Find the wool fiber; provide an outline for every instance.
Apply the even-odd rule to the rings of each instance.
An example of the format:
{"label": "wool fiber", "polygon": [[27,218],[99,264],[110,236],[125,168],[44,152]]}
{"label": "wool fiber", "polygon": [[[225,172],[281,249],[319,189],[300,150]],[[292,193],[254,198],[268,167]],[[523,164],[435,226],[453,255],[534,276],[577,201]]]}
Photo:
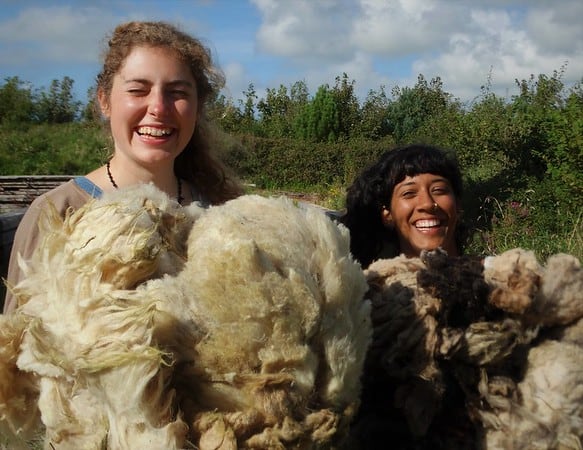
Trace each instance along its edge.
{"label": "wool fiber", "polygon": [[373,262],[365,272],[369,285],[368,296],[372,303],[373,339],[365,362],[362,405],[352,429],[352,448],[373,449],[382,448],[423,449],[513,450],[518,449],[581,450],[583,439],[583,271],[577,258],[566,254],[553,255],[542,265],[532,251],[513,249],[483,261],[473,257],[449,257],[444,251],[423,252],[420,258],[409,259],[401,257]]}
{"label": "wool fiber", "polygon": [[0,389],[0,425],[17,444],[41,435],[46,449],[139,449],[334,448],[342,443],[360,401],[360,378],[372,332],[369,302],[364,300],[367,283],[360,267],[350,256],[348,230],[335,224],[317,209],[301,207],[286,198],[243,197],[206,209],[193,205],[184,209],[149,184],[108,194],[61,218],[50,208],[42,218],[43,242],[29,261],[20,261],[27,277],[15,287],[19,307],[13,314],[2,318],[0,374],[4,375]]}

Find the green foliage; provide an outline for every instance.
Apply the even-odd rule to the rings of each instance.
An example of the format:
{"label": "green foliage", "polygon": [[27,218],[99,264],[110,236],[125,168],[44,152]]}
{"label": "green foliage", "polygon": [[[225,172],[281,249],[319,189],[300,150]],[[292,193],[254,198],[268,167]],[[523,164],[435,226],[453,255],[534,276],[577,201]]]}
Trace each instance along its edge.
{"label": "green foliage", "polygon": [[207,108],[207,114],[210,119],[219,125],[224,131],[234,133],[239,132],[242,128],[243,116],[240,110],[233,104],[232,100],[228,99],[223,95],[220,95],[210,103]]}
{"label": "green foliage", "polygon": [[84,174],[89,172],[104,162],[107,155],[108,139],[98,126],[76,123],[67,124],[45,124],[16,128],[5,125],[0,125],[0,175],[17,175],[21,174],[32,175],[57,175],[64,174],[71,175]]}
{"label": "green foliage", "polygon": [[[567,90],[562,82],[563,68],[550,76],[540,75],[517,81],[518,94],[508,100],[492,93],[488,82],[470,104],[465,105],[445,91],[439,77],[428,81],[420,74],[414,87],[395,87],[388,96],[384,88],[370,91],[361,105],[355,96],[355,82],[345,74],[336,78],[334,87],[320,86],[312,98],[304,81],[267,90],[264,98],[259,98],[252,83],[237,104],[221,94],[208,104],[208,116],[225,130],[218,145],[228,162],[242,179],[263,189],[292,190],[318,192],[326,206],[339,209],[343,207],[345,189],[362,170],[395,144],[425,142],[455,151],[465,177],[464,219],[476,231],[470,252],[492,254],[519,246],[535,250],[541,258],[560,251],[583,257],[582,205],[583,195],[583,93],[581,82]],[[60,82],[55,80],[48,91],[36,91],[15,76],[0,86],[0,174],[79,174],[88,172],[101,163],[107,154],[108,140],[101,132],[97,118],[86,106],[81,122],[75,121],[79,111],[71,95],[72,81],[66,77]]]}
{"label": "green foliage", "polygon": [[334,146],[328,144],[319,146],[317,153],[313,153],[311,144],[303,140],[263,138],[247,135],[241,138],[242,147],[235,152],[229,151],[227,158],[227,162],[236,167],[239,174],[249,181],[261,188],[285,188],[331,183],[339,176],[338,168],[343,166],[339,160],[340,154]]}
{"label": "green foliage", "polygon": [[240,177],[262,189],[268,188],[281,189],[313,189],[320,186],[326,190],[331,186],[340,184],[344,186],[350,183],[359,172],[372,163],[394,143],[389,139],[378,141],[357,138],[337,143],[313,143],[306,141],[287,138],[263,138],[248,134],[239,136],[240,140],[233,140],[225,153],[226,163],[235,168]]}
{"label": "green foliage", "polygon": [[523,156],[527,161],[523,166],[527,172],[539,178],[549,178],[554,182],[549,186],[551,195],[556,198],[563,198],[574,205],[580,205],[583,198],[583,180],[581,176],[583,172],[583,99],[577,85],[567,96],[563,96],[564,87],[560,79],[561,72],[555,72],[551,78],[541,74],[535,82],[533,76],[528,82],[524,80],[519,83],[521,92],[514,102],[517,117],[525,131],[525,139],[529,145]]}
{"label": "green foliage", "polygon": [[74,81],[68,77],[64,77],[61,81],[53,80],[48,91],[42,91],[36,106],[36,110],[37,120],[42,123],[63,123],[72,122],[76,119],[81,108],[81,102],[74,101],[74,97],[72,92]]}
{"label": "green foliage", "polygon": [[461,122],[461,130],[452,146],[458,150],[458,157],[463,168],[479,179],[488,179],[501,171],[509,162],[512,157],[506,150],[510,148],[515,148],[518,143],[514,137],[512,115],[508,105],[500,98],[486,91],[480,101],[474,103],[469,111],[465,114],[460,116]]}
{"label": "green foliage", "polygon": [[359,173],[379,159],[382,154],[396,145],[391,135],[380,139],[369,139],[357,136],[350,139],[337,147],[342,153],[344,163],[342,180],[345,186],[349,186]]}
{"label": "green foliage", "polygon": [[334,93],[330,90],[328,86],[320,86],[313,100],[305,105],[303,109],[298,116],[294,123],[295,137],[304,140],[319,142],[335,142],[341,131],[340,126],[339,110]]}
{"label": "green foliage", "polygon": [[347,74],[344,72],[342,77],[336,77],[335,81],[335,85],[332,90],[332,94],[334,98],[338,117],[338,129],[336,134],[337,138],[345,139],[353,135],[359,123],[359,102],[354,92],[355,80],[349,81]]}
{"label": "green foliage", "polygon": [[285,86],[281,85],[278,90],[268,88],[266,92],[266,98],[259,101],[257,107],[261,118],[261,122],[262,135],[269,137],[281,138],[290,136],[292,131],[291,123],[296,119],[291,111],[293,107],[292,101]]}
{"label": "green foliage", "polygon": [[390,134],[388,114],[389,100],[386,94],[384,86],[381,86],[379,92],[370,89],[367,95],[360,110],[357,124],[354,128],[355,135],[370,139],[379,139]]}
{"label": "green foliage", "polygon": [[309,91],[305,81],[296,81],[291,87],[290,92],[290,96],[292,103],[301,107],[307,103],[309,98]]}
{"label": "green foliage", "polygon": [[17,77],[5,78],[5,82],[0,88],[0,123],[65,123],[77,121],[82,106],[81,102],[75,100],[73,93],[74,80],[66,76],[61,80],[53,80],[48,90],[44,89],[34,92],[31,87]]}
{"label": "green foliage", "polygon": [[4,84],[0,88],[0,123],[9,124],[16,124],[26,122],[31,122],[34,116],[34,105],[33,94],[30,88],[25,85],[27,84],[17,77],[5,78]]}
{"label": "green foliage", "polygon": [[242,118],[241,125],[247,129],[254,128],[255,124],[255,101],[259,97],[257,97],[255,89],[253,83],[250,83],[247,90],[243,92],[245,97],[245,101],[240,100],[240,104],[242,105]]}
{"label": "green foliage", "polygon": [[450,100],[451,95],[443,91],[443,83],[439,77],[434,78],[428,84],[423,75],[419,75],[416,85],[412,88],[404,87],[405,88],[395,87],[392,92],[395,100],[390,103],[388,107],[388,118],[390,132],[397,142],[403,142],[410,141],[418,129],[429,119],[433,116],[445,110]]}
{"label": "green foliage", "polygon": [[488,226],[476,229],[473,246],[470,251],[486,254],[497,254],[510,249],[518,247],[535,250],[539,259],[544,260],[550,255],[562,252],[572,254],[581,258],[583,254],[583,213],[580,208],[571,208],[566,203],[548,196],[547,193],[552,182],[547,181],[535,188],[519,192],[502,202],[492,196],[486,197],[482,205],[482,209],[489,218]]}
{"label": "green foliage", "polygon": [[88,101],[86,105],[82,107],[81,112],[81,119],[86,122],[91,122],[98,123],[102,117],[101,112],[97,104],[96,93],[96,88],[97,87],[93,86],[88,89],[87,94]]}

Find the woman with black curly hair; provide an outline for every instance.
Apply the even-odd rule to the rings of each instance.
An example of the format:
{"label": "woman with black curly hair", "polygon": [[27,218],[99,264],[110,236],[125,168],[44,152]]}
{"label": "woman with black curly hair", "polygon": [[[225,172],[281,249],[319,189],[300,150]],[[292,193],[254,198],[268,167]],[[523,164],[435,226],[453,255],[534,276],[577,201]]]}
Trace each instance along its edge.
{"label": "woman with black curly hair", "polygon": [[362,172],[348,189],[346,201],[346,213],[339,219],[351,232],[351,252],[365,269],[374,260],[393,257],[402,254],[409,257],[419,256],[421,251],[442,248],[451,256],[460,256],[463,252],[463,227],[460,223],[462,187],[462,177],[456,158],[445,151],[436,147],[422,144],[412,144],[385,152],[377,162]]}

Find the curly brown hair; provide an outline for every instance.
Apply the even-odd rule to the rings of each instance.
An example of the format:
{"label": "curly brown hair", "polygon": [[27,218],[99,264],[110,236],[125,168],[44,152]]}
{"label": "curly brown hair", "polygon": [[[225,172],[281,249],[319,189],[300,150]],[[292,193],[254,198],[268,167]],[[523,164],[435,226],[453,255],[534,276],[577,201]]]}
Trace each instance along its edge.
{"label": "curly brown hair", "polygon": [[200,40],[180,30],[176,26],[163,22],[151,22],[133,21],[118,25],[110,36],[103,54],[103,64],[101,72],[97,76],[97,85],[96,94],[108,99],[111,93],[114,77],[121,69],[127,57],[135,47],[161,47],[171,51],[190,68],[197,86],[198,113],[197,124],[193,135],[185,148],[175,160],[174,169],[177,176],[191,183],[203,198],[214,204],[218,204],[238,196],[242,193],[242,187],[231,171],[216,155],[214,145],[217,131],[206,115],[206,109],[208,102],[215,98],[225,82],[224,75],[213,63],[210,50],[204,46]]}

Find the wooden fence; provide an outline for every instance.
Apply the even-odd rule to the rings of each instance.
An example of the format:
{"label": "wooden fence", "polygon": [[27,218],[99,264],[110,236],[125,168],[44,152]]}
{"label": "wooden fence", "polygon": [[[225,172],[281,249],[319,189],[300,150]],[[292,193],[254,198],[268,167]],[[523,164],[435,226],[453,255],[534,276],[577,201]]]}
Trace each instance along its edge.
{"label": "wooden fence", "polygon": [[37,196],[71,179],[73,175],[47,175],[35,176],[27,175],[25,176],[0,176],[0,213],[5,213],[15,211],[27,207]]}

